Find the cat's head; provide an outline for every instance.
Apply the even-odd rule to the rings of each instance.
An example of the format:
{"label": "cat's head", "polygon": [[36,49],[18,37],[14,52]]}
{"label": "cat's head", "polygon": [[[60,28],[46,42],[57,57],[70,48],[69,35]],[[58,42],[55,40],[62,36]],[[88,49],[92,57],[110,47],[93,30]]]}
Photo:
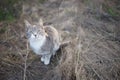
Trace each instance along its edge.
{"label": "cat's head", "polygon": [[45,32],[42,20],[40,18],[39,23],[40,24],[36,24],[34,25],[30,23],[26,20],[23,22],[25,22],[26,30],[26,35],[28,39],[41,39],[46,36],[47,36],[47,33]]}

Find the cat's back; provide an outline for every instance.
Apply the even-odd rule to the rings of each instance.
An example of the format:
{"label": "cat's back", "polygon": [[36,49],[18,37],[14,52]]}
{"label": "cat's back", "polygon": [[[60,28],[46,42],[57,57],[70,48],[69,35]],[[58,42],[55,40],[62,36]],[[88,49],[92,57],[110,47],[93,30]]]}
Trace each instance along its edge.
{"label": "cat's back", "polygon": [[46,34],[47,33],[50,38],[55,39],[59,39],[59,33],[58,32],[54,27],[50,26],[46,26],[44,27],[45,29]]}
{"label": "cat's back", "polygon": [[47,32],[47,36],[48,35],[45,43],[42,47],[43,50],[46,51],[51,51],[51,47],[53,51],[54,49],[54,51],[58,50],[58,49],[60,45],[60,37],[58,32],[54,27],[50,26],[46,26],[44,27],[46,34]]}

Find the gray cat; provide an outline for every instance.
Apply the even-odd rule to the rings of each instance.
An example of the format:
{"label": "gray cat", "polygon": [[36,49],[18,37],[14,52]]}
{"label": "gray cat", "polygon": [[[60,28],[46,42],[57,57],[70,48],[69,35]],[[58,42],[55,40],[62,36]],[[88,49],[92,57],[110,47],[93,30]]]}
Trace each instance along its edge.
{"label": "gray cat", "polygon": [[50,59],[53,54],[54,56],[56,52],[60,47],[60,38],[58,32],[54,27],[50,26],[44,26],[42,21],[40,18],[39,23],[40,24],[36,24],[34,25],[30,24],[27,20],[25,20],[26,30],[27,36],[30,46],[34,52],[35,53],[42,56],[41,59],[42,63],[43,61],[45,65],[48,65],[50,63]]}

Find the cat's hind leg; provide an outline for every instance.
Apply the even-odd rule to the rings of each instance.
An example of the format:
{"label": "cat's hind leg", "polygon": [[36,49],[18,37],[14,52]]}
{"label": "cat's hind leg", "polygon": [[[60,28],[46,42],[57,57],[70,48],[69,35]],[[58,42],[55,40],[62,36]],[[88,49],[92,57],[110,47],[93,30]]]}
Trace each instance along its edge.
{"label": "cat's hind leg", "polygon": [[52,55],[50,53],[49,55],[45,55],[44,64],[47,65],[50,63],[50,59]]}

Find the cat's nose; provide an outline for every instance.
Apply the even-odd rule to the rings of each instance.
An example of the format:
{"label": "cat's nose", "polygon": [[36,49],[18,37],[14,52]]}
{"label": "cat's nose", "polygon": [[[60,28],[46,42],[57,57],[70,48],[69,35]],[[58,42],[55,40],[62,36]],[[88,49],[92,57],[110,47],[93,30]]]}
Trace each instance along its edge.
{"label": "cat's nose", "polygon": [[36,37],[38,35],[35,34],[34,36]]}

